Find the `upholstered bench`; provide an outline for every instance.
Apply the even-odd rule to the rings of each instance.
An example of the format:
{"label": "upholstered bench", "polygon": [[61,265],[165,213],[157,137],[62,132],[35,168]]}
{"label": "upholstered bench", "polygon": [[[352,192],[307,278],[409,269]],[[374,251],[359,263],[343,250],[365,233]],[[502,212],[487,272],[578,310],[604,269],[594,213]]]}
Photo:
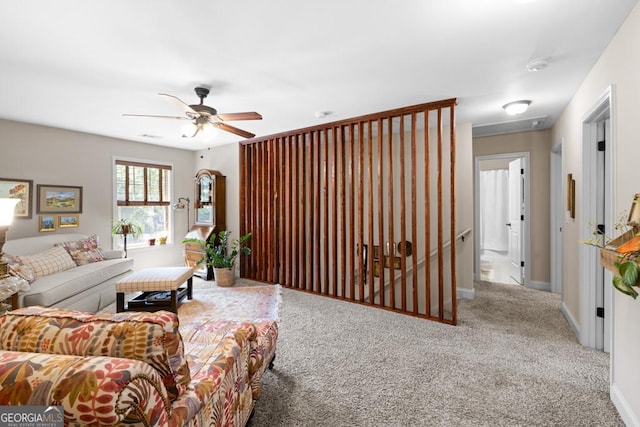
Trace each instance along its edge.
{"label": "upholstered bench", "polygon": [[[193,269],[189,267],[162,267],[142,269],[116,282],[116,306],[117,312],[130,311],[146,311],[169,310],[177,314],[179,304],[185,297],[192,300]],[[129,292],[142,292],[139,295],[129,300],[125,306],[125,294]],[[155,299],[159,292],[167,292],[167,298]],[[185,281],[187,282],[187,288],[179,288]]]}

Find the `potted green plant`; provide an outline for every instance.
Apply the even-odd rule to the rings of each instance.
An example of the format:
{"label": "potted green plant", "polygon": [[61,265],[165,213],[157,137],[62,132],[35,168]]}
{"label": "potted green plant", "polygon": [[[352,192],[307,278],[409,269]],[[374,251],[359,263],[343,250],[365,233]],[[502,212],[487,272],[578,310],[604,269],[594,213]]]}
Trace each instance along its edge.
{"label": "potted green plant", "polygon": [[112,234],[117,235],[123,235],[124,242],[124,246],[125,258],[127,257],[127,236],[131,235],[134,237],[140,236],[143,232],[142,226],[138,223],[129,219],[121,218],[113,224],[111,230]]}
{"label": "potted green plant", "polygon": [[218,233],[212,233],[207,242],[200,239],[192,238],[184,239],[181,243],[199,243],[207,254],[195,263],[198,265],[204,263],[214,269],[215,281],[218,286],[233,286],[235,275],[234,269],[236,258],[242,254],[249,255],[252,250],[246,245],[252,236],[252,233],[248,233],[229,243],[229,238],[231,231],[225,230]]}
{"label": "potted green plant", "polygon": [[626,212],[622,214],[614,226],[614,230],[622,230],[623,234],[614,239],[605,236],[600,229],[595,229],[589,239],[583,243],[597,247],[600,252],[600,258],[602,266],[610,270],[614,276],[612,282],[615,289],[624,294],[636,299],[639,294],[635,288],[640,288],[640,235],[637,220],[638,211],[634,208],[640,198],[637,194],[632,207],[632,211],[625,224]]}

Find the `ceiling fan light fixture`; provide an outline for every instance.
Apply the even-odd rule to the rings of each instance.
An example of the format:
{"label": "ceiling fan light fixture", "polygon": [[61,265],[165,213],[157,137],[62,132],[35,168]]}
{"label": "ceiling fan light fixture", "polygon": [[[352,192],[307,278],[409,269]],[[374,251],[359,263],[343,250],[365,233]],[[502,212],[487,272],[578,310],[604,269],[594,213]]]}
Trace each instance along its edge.
{"label": "ceiling fan light fixture", "polygon": [[508,115],[518,115],[524,113],[528,108],[531,103],[531,100],[517,100],[519,101],[514,101],[506,104],[502,107]]}

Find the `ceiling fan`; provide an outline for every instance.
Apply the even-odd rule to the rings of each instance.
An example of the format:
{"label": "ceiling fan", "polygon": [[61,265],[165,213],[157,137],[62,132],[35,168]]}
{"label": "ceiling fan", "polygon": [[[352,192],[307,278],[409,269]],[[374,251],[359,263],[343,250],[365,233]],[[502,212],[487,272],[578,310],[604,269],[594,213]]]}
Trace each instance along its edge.
{"label": "ceiling fan", "polygon": [[195,87],[195,93],[200,99],[200,103],[190,105],[173,95],[161,93],[159,95],[172,98],[178,102],[185,110],[185,116],[168,116],[154,115],[132,114],[123,114],[123,116],[132,117],[140,117],[163,118],[186,120],[191,120],[194,126],[194,132],[190,135],[181,135],[184,137],[194,137],[208,126],[212,126],[225,131],[247,138],[253,138],[255,134],[238,128],[225,123],[226,121],[247,120],[261,120],[262,116],[256,112],[224,113],[218,113],[216,109],[203,104],[203,100],[209,95],[209,88],[199,87]]}

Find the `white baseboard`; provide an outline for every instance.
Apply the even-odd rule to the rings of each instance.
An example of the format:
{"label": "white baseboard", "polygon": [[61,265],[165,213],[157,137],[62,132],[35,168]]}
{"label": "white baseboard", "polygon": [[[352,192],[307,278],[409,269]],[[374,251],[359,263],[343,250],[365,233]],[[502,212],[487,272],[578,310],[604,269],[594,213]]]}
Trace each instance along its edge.
{"label": "white baseboard", "polygon": [[613,403],[624,422],[627,427],[640,427],[640,419],[637,414],[633,413],[633,409],[631,406],[614,383],[611,385],[610,392],[610,396]]}
{"label": "white baseboard", "polygon": [[460,298],[467,299],[474,299],[475,297],[475,289],[461,288],[456,288],[456,292],[458,297]]}
{"label": "white baseboard", "polygon": [[569,324],[578,340],[579,340],[580,337],[579,326],[575,319],[568,310],[564,302],[561,305],[561,311],[563,315]]}
{"label": "white baseboard", "polygon": [[551,283],[547,282],[530,281],[528,288],[537,290],[550,292],[551,290]]}

